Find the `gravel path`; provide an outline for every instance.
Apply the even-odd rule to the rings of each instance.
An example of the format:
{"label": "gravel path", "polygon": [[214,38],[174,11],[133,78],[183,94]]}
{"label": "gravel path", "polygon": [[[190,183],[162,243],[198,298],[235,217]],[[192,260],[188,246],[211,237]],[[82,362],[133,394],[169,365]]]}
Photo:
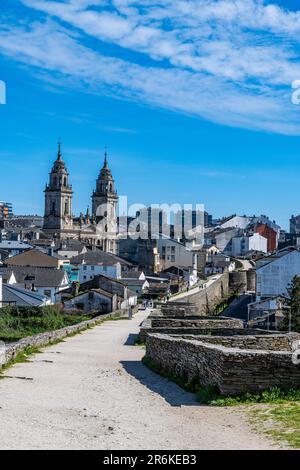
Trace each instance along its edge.
{"label": "gravel path", "polygon": [[0,449],[7,449],[170,449],[270,449],[272,445],[263,438],[251,433],[242,410],[199,406],[191,394],[185,392],[174,384],[148,370],[139,362],[145,350],[131,344],[146,314],[141,312],[132,320],[109,321],[57,345],[45,348],[43,353],[32,356],[30,363],[17,364],[6,371],[6,378],[0,381]]}

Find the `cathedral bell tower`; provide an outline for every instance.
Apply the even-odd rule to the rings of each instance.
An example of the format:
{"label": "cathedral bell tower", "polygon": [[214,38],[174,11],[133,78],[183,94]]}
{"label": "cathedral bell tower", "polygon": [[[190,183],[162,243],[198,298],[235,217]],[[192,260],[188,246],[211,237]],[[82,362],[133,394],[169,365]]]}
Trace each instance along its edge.
{"label": "cathedral bell tower", "polygon": [[61,145],[59,142],[58,147],[58,151],[57,158],[53,165],[52,169],[50,173],[49,182],[46,186],[45,193],[45,203],[44,224],[43,228],[46,230],[68,230],[73,228],[72,207],[72,200],[73,194],[72,187],[69,183],[69,175],[66,167],[61,155]]}
{"label": "cathedral bell tower", "polygon": [[117,214],[118,196],[115,187],[115,183],[108,165],[107,158],[107,151],[105,153],[104,163],[96,182],[96,189],[93,193],[92,198],[92,216],[97,225],[96,228],[100,241],[101,239],[100,245],[104,251],[117,254]]}
{"label": "cathedral bell tower", "polygon": [[94,218],[95,216],[97,222],[101,221],[103,218],[107,218],[108,223],[116,221],[117,213],[118,196],[115,190],[115,183],[110,170],[108,166],[107,157],[107,152],[105,152],[104,164],[101,170],[98,178],[96,182],[96,189],[93,193],[92,198],[92,214]]}

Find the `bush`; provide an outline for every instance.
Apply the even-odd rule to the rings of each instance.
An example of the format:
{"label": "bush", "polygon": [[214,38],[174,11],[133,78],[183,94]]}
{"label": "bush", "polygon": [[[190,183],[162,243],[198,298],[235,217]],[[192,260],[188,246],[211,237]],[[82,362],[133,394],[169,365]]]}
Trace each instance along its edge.
{"label": "bush", "polygon": [[45,307],[6,307],[0,310],[0,340],[7,342],[16,341],[24,337],[47,331],[51,331],[75,324],[91,318],[89,315],[70,315],[61,313],[57,306],[47,306]]}

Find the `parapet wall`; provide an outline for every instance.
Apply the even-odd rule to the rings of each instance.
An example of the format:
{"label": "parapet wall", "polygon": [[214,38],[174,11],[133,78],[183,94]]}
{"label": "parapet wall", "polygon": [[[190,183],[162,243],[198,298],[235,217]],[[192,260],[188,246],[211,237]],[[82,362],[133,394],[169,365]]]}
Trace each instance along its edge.
{"label": "parapet wall", "polygon": [[187,295],[184,298],[176,300],[176,297],[168,303],[162,306],[162,313],[168,316],[181,314],[190,315],[207,315],[212,314],[215,308],[222,300],[228,296],[230,292],[229,285],[229,277],[228,273],[225,273],[215,281],[211,283],[208,287],[204,288],[193,294]]}
{"label": "parapet wall", "polygon": [[151,328],[172,327],[198,327],[210,329],[215,328],[243,328],[243,321],[239,319],[229,318],[224,317],[220,316],[207,317],[203,317],[187,318],[173,318],[155,317],[151,319]]}
{"label": "parapet wall", "polygon": [[208,334],[213,330],[222,330],[224,334],[234,334],[235,329],[243,330],[243,321],[238,319],[234,319],[222,317],[198,317],[192,319],[186,318],[177,318],[156,317],[152,318],[149,318],[142,324],[139,336],[141,341],[145,342],[146,335],[150,333],[184,334]]}
{"label": "parapet wall", "polygon": [[[184,379],[196,379],[201,386],[217,385],[222,395],[237,395],[249,392],[257,392],[276,386],[287,388],[300,387],[300,365],[295,365],[292,361],[292,350],[287,350],[289,341],[278,339],[278,334],[268,338],[274,340],[278,348],[285,347],[286,350],[244,349],[246,345],[245,341],[250,341],[249,337],[229,339],[235,343],[235,347],[228,347],[220,344],[229,338],[219,338],[209,337],[210,343],[207,337],[189,339],[156,333],[147,335],[146,342],[146,356],[158,364],[165,370]],[[255,347],[270,347],[270,344],[263,343],[264,338],[255,340]],[[238,340],[243,348],[237,348]]]}
{"label": "parapet wall", "polygon": [[228,348],[249,349],[254,350],[277,351],[292,351],[292,346],[294,342],[300,338],[299,334],[293,334],[289,335],[283,334],[266,334],[262,335],[260,330],[250,330],[244,329],[242,332],[249,332],[248,336],[241,333],[241,330],[233,330],[226,334],[215,335],[215,332],[212,333],[216,336],[200,335],[190,335],[186,334],[181,338],[188,339],[194,339],[208,343],[223,346]]}

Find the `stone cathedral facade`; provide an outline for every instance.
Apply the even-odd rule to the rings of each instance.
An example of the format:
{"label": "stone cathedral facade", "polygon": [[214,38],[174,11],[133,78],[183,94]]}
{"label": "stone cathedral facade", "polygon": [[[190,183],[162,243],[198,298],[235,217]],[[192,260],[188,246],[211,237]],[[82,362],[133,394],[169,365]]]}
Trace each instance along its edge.
{"label": "stone cathedral facade", "polygon": [[117,254],[118,250],[117,216],[118,196],[115,188],[115,184],[107,159],[107,153],[105,152],[104,164],[96,181],[96,187],[92,197],[92,214],[88,208],[85,216],[81,213],[78,218],[74,217],[72,209],[73,191],[69,181],[69,175],[65,163],[62,158],[61,150],[61,146],[59,143],[57,157],[54,163],[49,176],[49,181],[45,189],[45,206],[43,231],[45,235],[55,239],[76,239],[90,246],[96,246],[107,252]]}

